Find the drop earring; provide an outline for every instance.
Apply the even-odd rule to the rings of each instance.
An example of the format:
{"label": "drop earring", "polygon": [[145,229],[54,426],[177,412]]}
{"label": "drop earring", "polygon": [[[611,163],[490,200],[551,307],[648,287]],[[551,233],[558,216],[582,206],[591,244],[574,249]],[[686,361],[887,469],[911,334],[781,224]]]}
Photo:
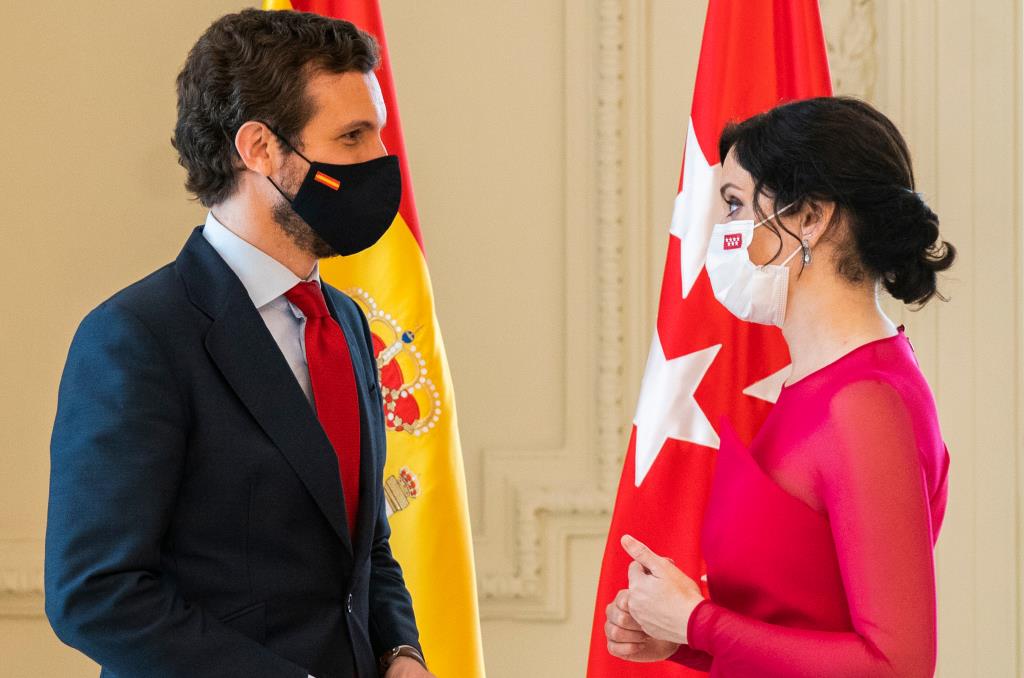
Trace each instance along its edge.
{"label": "drop earring", "polygon": [[807,240],[805,239],[801,241],[801,246],[803,253],[802,258],[804,265],[809,265],[811,262],[811,253],[810,246]]}

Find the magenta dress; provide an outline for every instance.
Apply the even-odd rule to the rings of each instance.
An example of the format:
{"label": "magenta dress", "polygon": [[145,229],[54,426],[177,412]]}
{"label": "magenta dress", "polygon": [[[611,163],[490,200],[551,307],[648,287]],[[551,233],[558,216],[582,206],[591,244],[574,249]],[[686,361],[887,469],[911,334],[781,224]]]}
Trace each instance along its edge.
{"label": "magenta dress", "polygon": [[941,437],[934,400],[901,326],[897,335],[860,346],[833,363],[784,388],[776,404],[748,448],[723,419],[720,450],[702,530],[702,540],[710,597],[695,608],[687,627],[688,642],[670,660],[723,677],[799,677],[933,676],[936,662],[936,596],[933,551],[946,505],[949,455]]}

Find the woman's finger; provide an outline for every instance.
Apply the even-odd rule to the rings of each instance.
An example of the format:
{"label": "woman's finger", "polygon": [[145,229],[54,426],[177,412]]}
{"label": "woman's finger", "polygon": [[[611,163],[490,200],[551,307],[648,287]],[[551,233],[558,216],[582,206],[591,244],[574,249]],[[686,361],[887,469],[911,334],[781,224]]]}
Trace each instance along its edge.
{"label": "woman's finger", "polygon": [[623,611],[613,604],[606,607],[606,618],[612,623],[624,629],[636,631],[642,630],[639,624],[630,614]]}
{"label": "woman's finger", "polygon": [[617,625],[607,620],[605,627],[606,638],[611,641],[627,643],[641,643],[645,641],[649,638],[644,632],[636,630],[630,630]]}
{"label": "woman's finger", "polygon": [[627,572],[629,584],[631,589],[635,586],[635,584],[641,580],[642,576],[648,574],[648,571],[637,561],[632,561],[629,566]]}
{"label": "woman's finger", "polygon": [[635,654],[643,647],[643,643],[623,643],[612,641],[608,641],[608,649],[609,653],[616,657],[625,659]]}
{"label": "woman's finger", "polygon": [[659,555],[655,553],[643,543],[630,535],[623,535],[620,541],[623,547],[631,557],[641,565],[647,572],[657,577],[663,576],[661,571],[665,564],[665,559]]}

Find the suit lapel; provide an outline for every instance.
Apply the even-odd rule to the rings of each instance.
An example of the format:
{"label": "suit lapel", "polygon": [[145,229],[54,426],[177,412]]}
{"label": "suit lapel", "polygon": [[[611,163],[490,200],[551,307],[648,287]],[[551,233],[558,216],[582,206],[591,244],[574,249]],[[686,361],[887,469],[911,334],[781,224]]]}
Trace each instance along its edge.
{"label": "suit lapel", "polygon": [[263,430],[279,449],[311,495],[350,553],[353,545],[347,528],[337,460],[330,442],[274,339],[237,278],[201,234],[201,228],[197,228],[179,256],[178,265],[192,301],[213,319],[204,344],[210,356],[229,384]]}

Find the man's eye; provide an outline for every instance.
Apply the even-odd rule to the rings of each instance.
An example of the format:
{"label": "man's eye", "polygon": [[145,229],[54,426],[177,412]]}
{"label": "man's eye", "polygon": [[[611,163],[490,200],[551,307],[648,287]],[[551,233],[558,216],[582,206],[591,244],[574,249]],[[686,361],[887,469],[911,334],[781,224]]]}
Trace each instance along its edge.
{"label": "man's eye", "polygon": [[362,130],[357,130],[343,135],[342,138],[347,141],[351,141],[353,142],[358,141],[362,133]]}

